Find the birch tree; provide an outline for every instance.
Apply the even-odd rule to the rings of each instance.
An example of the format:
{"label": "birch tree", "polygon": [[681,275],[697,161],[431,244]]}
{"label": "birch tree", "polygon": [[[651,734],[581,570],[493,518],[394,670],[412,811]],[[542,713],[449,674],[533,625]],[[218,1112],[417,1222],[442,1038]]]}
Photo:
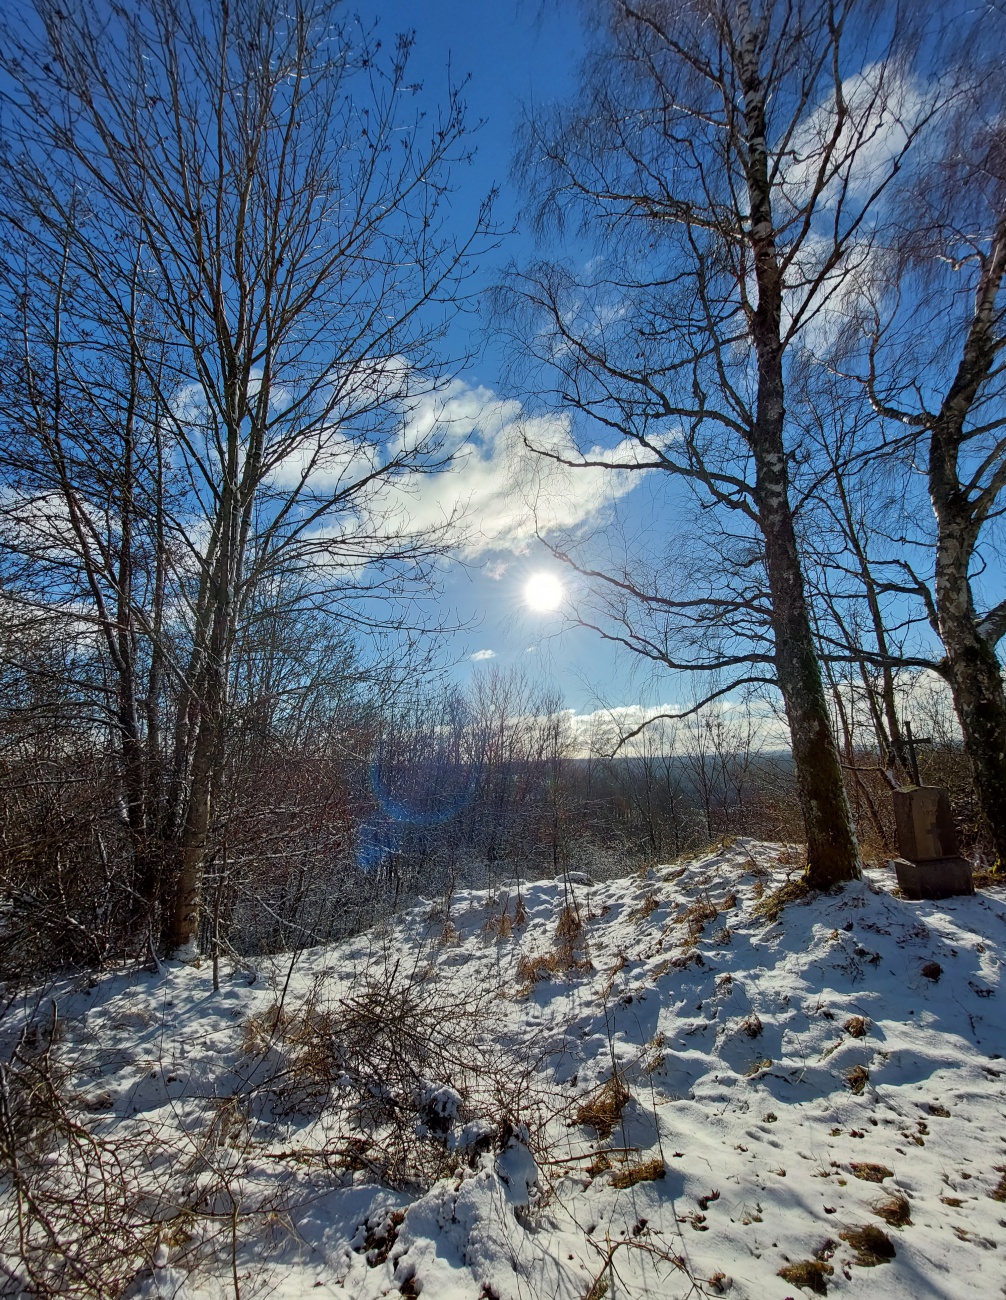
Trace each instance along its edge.
{"label": "birch tree", "polygon": [[[668,477],[679,487],[664,494],[665,564],[650,583],[591,562],[575,537],[552,545],[616,598],[621,624],[612,634],[667,668],[718,672],[722,692],[743,683],[771,681],[785,704],[808,845],[808,880],[816,888],[859,877],[860,865],[808,605],[798,533],[804,449],[787,409],[789,370],[817,332],[842,310],[871,254],[885,194],[943,100],[939,83],[919,92],[911,77],[912,51],[900,6],[849,0],[612,0],[597,6],[583,92],[571,107],[538,114],[528,124],[519,164],[533,179],[542,227],[573,230],[595,256],[583,266],[546,261],[516,269],[501,292],[501,306],[512,322],[523,380],[569,414],[580,439],[580,457],[535,444],[544,459]],[[672,567],[682,486],[710,513],[728,512],[733,569],[691,584]],[[632,613],[654,617],[662,631],[657,638],[637,636]],[[755,640],[735,632],[747,620]]]}
{"label": "birch tree", "polygon": [[[909,529],[892,584],[905,599],[917,598],[945,652],[935,665],[951,688],[987,836],[998,863],[1006,862],[1006,699],[998,650],[1006,633],[1006,600],[1001,581],[1002,518],[1006,488],[1006,416],[1004,378],[1006,294],[1006,142],[1003,132],[999,65],[983,68],[977,59],[971,75],[973,93],[946,136],[945,147],[923,181],[905,194],[907,217],[871,296],[872,313],[864,322],[867,341],[860,377],[884,429],[875,446],[881,460],[896,463],[906,478],[921,478],[932,510],[933,528]],[[989,22],[981,27],[993,50],[1001,33]]]}

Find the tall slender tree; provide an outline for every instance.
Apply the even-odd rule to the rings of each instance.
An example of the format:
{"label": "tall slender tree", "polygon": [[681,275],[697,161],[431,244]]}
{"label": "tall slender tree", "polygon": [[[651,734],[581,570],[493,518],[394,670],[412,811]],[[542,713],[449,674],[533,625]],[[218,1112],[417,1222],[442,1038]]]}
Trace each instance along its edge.
{"label": "tall slender tree", "polygon": [[[871,254],[886,191],[944,98],[939,84],[921,92],[912,80],[912,47],[901,7],[858,0],[607,0],[595,7],[594,39],[576,104],[530,118],[519,158],[535,189],[542,226],[573,222],[594,256],[584,268],[546,261],[515,270],[499,294],[530,384],[571,414],[583,454],[567,463],[608,466],[623,474],[661,471],[691,488],[704,506],[729,511],[736,588],[722,572],[690,587],[665,568],[650,585],[586,561],[573,538],[560,551],[616,594],[627,643],[672,668],[720,669],[720,691],[753,679],[774,681],[785,705],[808,844],[808,881],[819,888],[859,876],[860,865],[807,602],[798,528],[801,433],[787,415],[788,377],[793,362],[845,304]],[[662,635],[641,643],[632,630],[632,609],[657,613]],[[744,643],[734,630],[743,619],[762,627],[763,644]],[[555,448],[538,445],[540,457],[561,459]],[[671,492],[662,525],[669,530],[674,498]]]}

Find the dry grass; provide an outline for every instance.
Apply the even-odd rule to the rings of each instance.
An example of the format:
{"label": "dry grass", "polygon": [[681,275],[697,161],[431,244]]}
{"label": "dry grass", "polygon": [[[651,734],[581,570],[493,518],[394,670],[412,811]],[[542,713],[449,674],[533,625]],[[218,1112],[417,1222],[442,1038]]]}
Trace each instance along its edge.
{"label": "dry grass", "polygon": [[1001,1203],[1006,1203],[1006,1169],[1001,1170],[997,1168],[996,1172],[1001,1172],[1001,1176],[995,1188],[989,1194],[991,1199]]}
{"label": "dry grass", "polygon": [[556,928],[556,946],[574,946],[581,938],[583,930],[583,923],[577,909],[567,904],[561,911]]}
{"label": "dry grass", "polygon": [[662,1031],[658,1031],[646,1046],[650,1054],[644,1061],[642,1065],[643,1073],[652,1074],[662,1069],[667,1059],[663,1050],[666,1044],[666,1037]]}
{"label": "dry grass", "polygon": [[498,914],[494,911],[488,916],[482,928],[484,934],[487,938],[502,941],[512,936],[514,926],[509,911],[508,907],[504,907]]}
{"label": "dry grass", "polygon": [[551,951],[535,954],[521,954],[517,964],[516,977],[523,993],[528,993],[534,984],[562,975],[586,974],[593,970],[592,963],[578,949],[584,937],[584,926],[578,910],[568,905],[562,909],[557,922],[554,947]]}
{"label": "dry grass", "polygon": [[790,1284],[804,1288],[818,1295],[827,1295],[827,1280],[834,1272],[833,1267],[825,1261],[813,1259],[789,1264],[778,1270],[778,1275]]}
{"label": "dry grass", "polygon": [[871,1267],[889,1262],[895,1258],[896,1252],[892,1241],[884,1231],[874,1225],[865,1225],[851,1228],[839,1233],[840,1238],[850,1245],[856,1254],[855,1263],[863,1267]]}
{"label": "dry grass", "polygon": [[641,922],[646,920],[655,911],[659,908],[661,904],[659,899],[656,894],[651,893],[645,897],[639,907],[632,911],[629,915],[629,919],[636,922]]}
{"label": "dry grass", "polygon": [[882,1165],[869,1162],[852,1162],[850,1167],[854,1177],[863,1181],[878,1183],[882,1183],[886,1178],[893,1177],[893,1171]]}
{"label": "dry grass", "polygon": [[865,1086],[870,1077],[868,1069],[861,1065],[856,1065],[845,1075],[847,1084],[851,1092],[856,1095],[860,1095],[864,1092]]}
{"label": "dry grass", "polygon": [[761,1021],[756,1013],[752,1013],[741,1024],[740,1029],[745,1035],[752,1039],[760,1036],[763,1031],[763,1026]]}
{"label": "dry grass", "polygon": [[575,1123],[593,1128],[600,1138],[608,1139],[621,1120],[622,1113],[631,1095],[621,1078],[616,1073],[603,1085],[601,1089],[578,1106],[574,1117]]}
{"label": "dry grass", "polygon": [[687,926],[685,944],[693,944],[701,937],[707,923],[716,919],[718,915],[718,911],[715,905],[708,898],[697,900],[688,907],[682,910],[675,919],[677,924],[683,924]]}
{"label": "dry grass", "polygon": [[611,1186],[620,1190],[629,1188],[639,1183],[649,1181],[656,1181],[665,1177],[665,1166],[662,1158],[656,1157],[650,1160],[619,1169],[612,1175]]}
{"label": "dry grass", "polygon": [[609,1289],[609,1283],[607,1275],[607,1267],[605,1270],[598,1278],[596,1278],[584,1296],[584,1300],[603,1300],[608,1295]]}
{"label": "dry grass", "polygon": [[933,961],[927,963],[922,967],[920,972],[922,976],[935,982],[939,980],[944,970],[938,962]]}
{"label": "dry grass", "polygon": [[854,1038],[861,1038],[865,1037],[869,1029],[870,1023],[865,1017],[859,1016],[852,1016],[845,1022],[844,1027],[845,1032]]}
{"label": "dry grass", "polygon": [[871,1210],[891,1226],[903,1227],[911,1224],[910,1204],[906,1196],[901,1192],[894,1192],[890,1197],[876,1201],[872,1205]]}
{"label": "dry grass", "polygon": [[563,946],[546,953],[536,954],[522,954],[518,960],[515,977],[525,993],[535,984],[561,975],[589,973],[592,967],[588,959],[577,956],[571,948]]}
{"label": "dry grass", "polygon": [[316,1113],[327,1101],[338,1066],[335,1014],[329,1009],[322,1009],[313,998],[295,1008],[275,1002],[264,1011],[251,1016],[244,1024],[242,1052],[248,1058],[265,1058],[272,1050],[282,1055],[282,1110],[288,1113]]}
{"label": "dry grass", "polygon": [[785,907],[789,904],[805,900],[811,895],[811,890],[803,876],[789,881],[759,899],[752,910],[753,916],[762,916],[771,923],[778,922]]}

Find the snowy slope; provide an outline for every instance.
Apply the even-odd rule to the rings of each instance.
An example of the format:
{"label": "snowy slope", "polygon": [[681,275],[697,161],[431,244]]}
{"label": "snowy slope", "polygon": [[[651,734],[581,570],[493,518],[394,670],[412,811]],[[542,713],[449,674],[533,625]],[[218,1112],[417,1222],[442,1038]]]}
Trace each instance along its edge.
{"label": "snowy slope", "polygon": [[[520,900],[472,892],[410,912],[392,926],[257,972],[223,970],[217,994],[207,965],[113,978],[58,993],[65,1089],[94,1133],[138,1156],[137,1176],[187,1207],[185,1229],[150,1238],[132,1294],[197,1299],[226,1295],[275,1297],[421,1295],[437,1300],[715,1295],[782,1300],[810,1286],[833,1295],[967,1298],[1005,1295],[1006,1182],[1006,1040],[1000,979],[1006,940],[1006,890],[931,905],[893,896],[893,874],[881,870],[833,895],[789,904],[774,922],[758,906],[795,872],[796,854],[779,846],[738,840],[713,852],[636,877],[593,884],[582,876],[524,885]],[[324,1045],[333,1025],[357,1024],[367,998],[399,988],[403,977],[418,999],[421,1043],[452,1078],[426,1078],[405,1156],[424,1162],[428,1187],[382,1185],[361,1141],[359,1162],[344,1159],[360,1069]],[[398,1052],[379,1064],[372,1097],[393,1105]],[[376,1017],[395,1042],[393,998]],[[856,1237],[865,1225],[887,1235]]]}

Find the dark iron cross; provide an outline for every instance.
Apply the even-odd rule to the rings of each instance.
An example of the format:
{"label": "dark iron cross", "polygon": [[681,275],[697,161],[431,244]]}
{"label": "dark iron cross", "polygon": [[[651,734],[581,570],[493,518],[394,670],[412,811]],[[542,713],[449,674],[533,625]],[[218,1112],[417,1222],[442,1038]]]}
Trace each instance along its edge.
{"label": "dark iron cross", "polygon": [[917,787],[921,785],[916,747],[922,745],[931,745],[933,742],[931,737],[914,737],[910,721],[905,720],[905,732],[913,780]]}

